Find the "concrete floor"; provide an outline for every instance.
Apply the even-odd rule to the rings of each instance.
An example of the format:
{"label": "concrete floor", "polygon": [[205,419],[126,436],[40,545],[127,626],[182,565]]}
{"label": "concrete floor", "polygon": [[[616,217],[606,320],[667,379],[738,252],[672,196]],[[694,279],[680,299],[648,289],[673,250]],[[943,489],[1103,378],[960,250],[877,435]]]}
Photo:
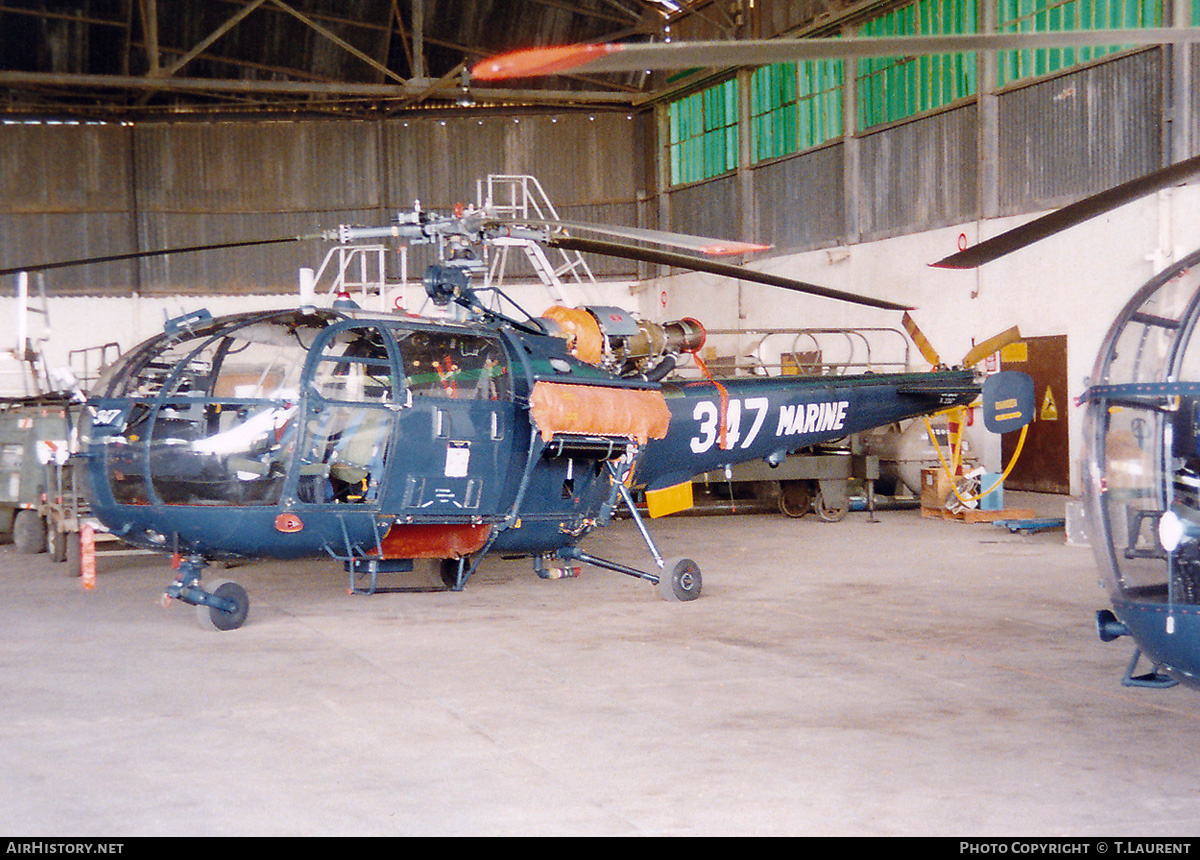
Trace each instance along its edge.
{"label": "concrete floor", "polygon": [[[190,607],[157,603],[171,572],[152,557],[101,558],[96,590],[84,591],[62,566],[0,546],[0,831],[16,836],[263,835],[940,835],[1141,836],[1194,834],[1200,811],[1194,776],[1200,769],[1200,692],[1131,690],[1119,684],[1131,646],[1098,642],[1092,612],[1105,604],[1088,548],[1066,543],[1062,532],[1021,536],[996,527],[921,519],[916,511],[888,511],[873,523],[861,512],[836,525],[771,516],[672,517],[651,524],[665,554],[691,554],[704,569],[704,596],[690,605],[662,602],[649,584],[591,568],[576,580],[540,581],[526,562],[494,561],[460,593],[346,594],[347,577],[334,562],[256,563],[217,573],[243,582],[253,600],[248,626],[230,634],[203,631]],[[586,548],[637,565],[648,558],[631,522],[597,531]]]}

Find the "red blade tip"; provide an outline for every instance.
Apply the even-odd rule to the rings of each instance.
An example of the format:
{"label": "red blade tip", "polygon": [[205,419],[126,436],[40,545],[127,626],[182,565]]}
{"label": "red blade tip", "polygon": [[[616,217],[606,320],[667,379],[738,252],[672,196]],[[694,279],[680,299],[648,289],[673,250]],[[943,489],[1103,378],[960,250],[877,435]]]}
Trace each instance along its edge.
{"label": "red blade tip", "polygon": [[472,79],[486,81],[553,74],[577,68],[598,57],[605,56],[622,50],[622,45],[618,43],[605,44],[591,44],[538,48],[511,52],[484,60],[471,70]]}
{"label": "red blade tip", "polygon": [[700,248],[702,253],[713,256],[721,256],[769,250],[772,246],[750,243],[732,241],[734,242],[722,242],[706,245]]}

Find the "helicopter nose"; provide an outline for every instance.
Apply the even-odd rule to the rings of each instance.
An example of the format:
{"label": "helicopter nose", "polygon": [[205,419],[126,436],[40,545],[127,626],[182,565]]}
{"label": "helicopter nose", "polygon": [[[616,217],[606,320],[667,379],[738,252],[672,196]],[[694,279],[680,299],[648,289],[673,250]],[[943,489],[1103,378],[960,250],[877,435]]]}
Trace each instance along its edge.
{"label": "helicopter nose", "polygon": [[1096,612],[1097,633],[1102,642],[1110,642],[1122,637],[1129,635],[1129,631],[1125,624],[1119,620],[1111,610],[1103,609]]}

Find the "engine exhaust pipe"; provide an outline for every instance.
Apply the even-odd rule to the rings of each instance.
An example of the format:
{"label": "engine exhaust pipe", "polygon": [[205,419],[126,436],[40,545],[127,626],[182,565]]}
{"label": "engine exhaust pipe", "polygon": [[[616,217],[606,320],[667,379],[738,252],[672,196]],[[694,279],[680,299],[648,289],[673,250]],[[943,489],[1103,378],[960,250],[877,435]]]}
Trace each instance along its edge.
{"label": "engine exhaust pipe", "polygon": [[1104,642],[1110,642],[1130,634],[1126,625],[1118,619],[1111,610],[1105,609],[1096,612],[1096,622],[1098,637]]}

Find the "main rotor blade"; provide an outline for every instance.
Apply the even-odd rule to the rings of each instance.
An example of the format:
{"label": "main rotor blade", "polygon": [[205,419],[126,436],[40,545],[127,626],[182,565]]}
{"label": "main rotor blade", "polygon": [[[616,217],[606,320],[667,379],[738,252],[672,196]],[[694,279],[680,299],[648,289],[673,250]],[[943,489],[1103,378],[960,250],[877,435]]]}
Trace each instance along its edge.
{"label": "main rotor blade", "polygon": [[26,265],[0,269],[0,277],[21,272],[35,272],[86,265],[131,260],[149,257],[195,252],[288,243],[324,238],[320,235],[272,238],[268,239],[238,241],[203,245],[168,248],[76,259]]}
{"label": "main rotor blade", "polygon": [[953,269],[975,268],[1032,244],[1153,192],[1178,183],[1200,171],[1200,156],[1196,156],[1159,171],[1149,174],[1074,203],[931,264],[934,267]]}
{"label": "main rotor blade", "polygon": [[675,253],[634,247],[601,241],[574,237],[554,237],[547,243],[553,247],[665,265],[723,276],[782,288],[813,295],[889,310],[912,310],[907,306],[752,270],[741,267]]}
{"label": "main rotor blade", "polygon": [[805,59],[838,59],[873,56],[906,56],[992,50],[1012,50],[1088,46],[1173,44],[1200,42],[1200,28],[1173,28],[1110,29],[1028,33],[1007,33],[882,37],[817,38],[690,42],[586,44],[537,48],[509,53],[483,60],[470,71],[472,80],[484,81],[578,72],[597,73],[665,69],[758,66]]}
{"label": "main rotor blade", "polygon": [[514,219],[513,223],[563,229],[576,232],[589,232],[597,234],[698,251],[709,256],[721,256],[769,250],[771,246],[745,242],[642,228],[569,221],[530,219]]}

